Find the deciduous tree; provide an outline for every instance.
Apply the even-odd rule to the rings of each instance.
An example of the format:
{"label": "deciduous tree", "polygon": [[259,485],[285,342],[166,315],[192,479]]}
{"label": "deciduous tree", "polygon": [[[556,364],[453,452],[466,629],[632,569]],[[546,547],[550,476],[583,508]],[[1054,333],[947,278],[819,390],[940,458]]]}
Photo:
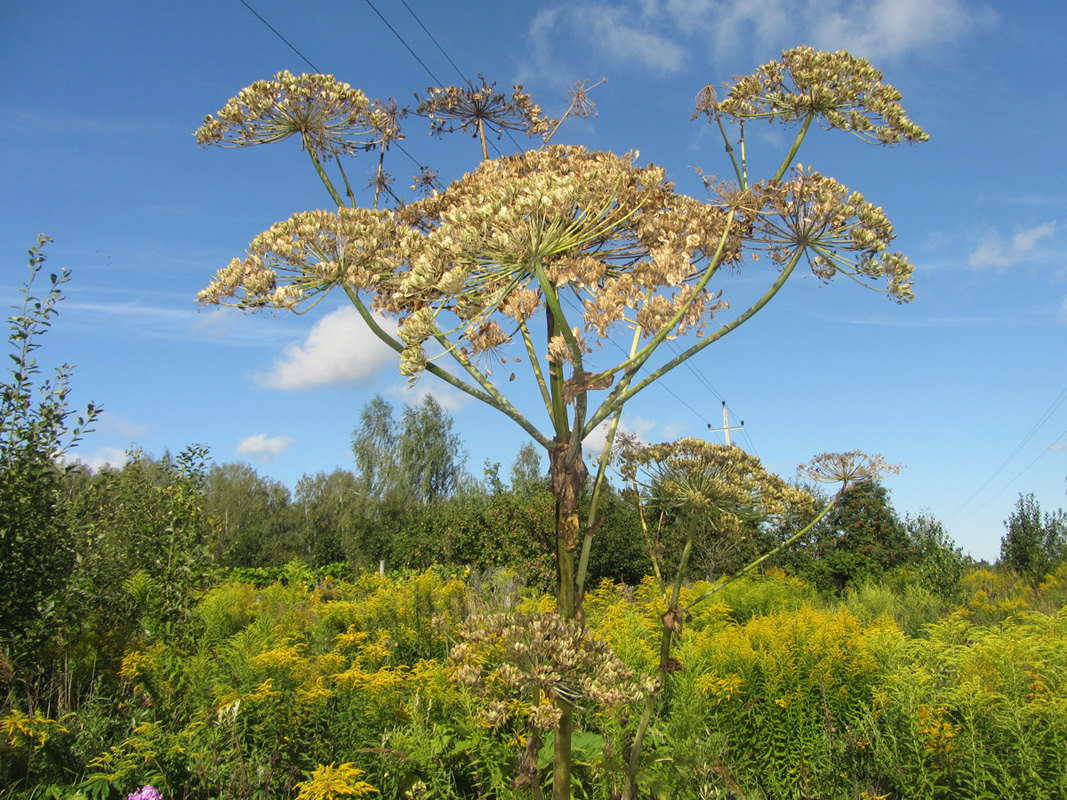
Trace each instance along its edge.
{"label": "deciduous tree", "polygon": [[543,464],[540,452],[534,442],[526,442],[519,450],[510,470],[510,486],[512,491],[521,493],[532,490],[547,484],[547,472]]}
{"label": "deciduous tree", "polygon": [[[303,475],[297,484],[294,497],[294,510],[297,516],[297,530],[304,552],[315,566],[324,566],[347,559],[352,565],[364,564],[377,557],[377,553],[367,552],[377,548],[364,538],[373,517],[374,501],[369,500],[358,477],[347,470],[337,469],[330,473],[320,472],[314,475]],[[387,498],[376,502],[380,504],[389,502]]]}
{"label": "deciduous tree", "polygon": [[466,455],[459,436],[453,432],[453,419],[432,395],[427,394],[418,405],[404,405],[399,423],[394,419],[392,406],[378,395],[361,412],[361,424],[353,433],[352,442],[358,470],[367,496],[379,501],[395,496],[410,498],[424,504],[453,495],[463,483]]}
{"label": "deciduous tree", "polygon": [[211,466],[206,476],[204,485],[206,508],[219,522],[219,539],[216,546],[218,565],[228,567],[257,567],[283,564],[299,554],[290,502],[290,490],[280,482],[261,476],[249,465],[237,462]]}
{"label": "deciduous tree", "polygon": [[71,366],[59,366],[53,377],[42,380],[35,354],[40,347],[40,338],[51,325],[63,297],[62,287],[70,278],[65,268],[48,275],[48,287],[39,295],[35,286],[45,266],[44,245],[51,240],[42,234],[29,252],[29,276],[20,290],[22,302],[11,307],[16,313],[8,318],[9,378],[0,384],[0,659],[5,648],[17,654],[22,651],[21,638],[49,612],[53,603],[51,595],[68,580],[75,556],[75,533],[64,518],[59,493],[64,473],[63,456],[88,429],[100,410],[90,403],[83,416],[76,416],[68,407]]}
{"label": "deciduous tree", "polygon": [[1042,516],[1040,506],[1033,494],[1020,496],[1009,519],[1005,521],[1006,533],[1001,542],[1000,561],[1021,575],[1036,584],[1067,559],[1067,515],[1062,510]]}
{"label": "deciduous tree", "polygon": [[904,566],[913,560],[906,529],[893,508],[887,489],[877,481],[856,483],[844,493],[831,513],[814,532],[814,551],[805,576],[821,588],[842,592],[846,586],[879,576],[891,568]]}

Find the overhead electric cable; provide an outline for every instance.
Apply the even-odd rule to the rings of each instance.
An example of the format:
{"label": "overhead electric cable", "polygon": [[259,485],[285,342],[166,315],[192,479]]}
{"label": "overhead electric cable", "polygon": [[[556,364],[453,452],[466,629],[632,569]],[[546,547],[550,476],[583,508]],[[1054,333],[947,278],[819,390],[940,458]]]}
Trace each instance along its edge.
{"label": "overhead electric cable", "polygon": [[426,34],[437,47],[442,54],[449,62],[464,81],[470,83],[469,79],[456,64],[432,34],[426,27],[405,0],[401,0],[402,3]]}
{"label": "overhead electric cable", "polygon": [[[323,74],[322,70],[317,67],[265,19],[245,0],[238,0],[250,11],[310,67],[316,74]],[[415,164],[421,171],[426,165],[420,162],[413,156],[401,145],[397,141],[393,141],[390,146],[395,146]]]}
{"label": "overhead electric cable", "polygon": [[[654,384],[664,390],[707,425],[712,425],[707,417],[683,399],[661,379]],[[718,392],[707,379],[699,375],[690,365],[691,369],[719,400],[725,402]],[[581,311],[575,304],[577,300],[573,298],[563,298],[575,311]],[[627,351],[613,339],[609,339],[612,345],[625,355]],[[640,368],[642,372],[648,373],[648,366]],[[755,455],[755,449],[753,445],[750,451]],[[751,446],[752,444],[751,437],[747,437]],[[668,340],[668,344],[674,344]],[[688,361],[684,363],[689,365]]]}
{"label": "overhead electric cable", "polygon": [[[1065,387],[1049,407],[1015,448],[1003,461],[983,484],[954,511],[947,518],[953,517],[961,511],[985,489],[1003,470],[1014,457],[1018,454],[1055,412],[1067,399],[1067,387]],[[1032,462],[1022,471],[1024,472],[1032,466]],[[978,507],[983,507],[985,503]],[[1018,475],[1012,482],[1019,477]]]}
{"label": "overhead electric cable", "polygon": [[321,74],[321,71],[292,44],[265,19],[245,0],[239,1],[250,11],[295,53],[316,73]]}
{"label": "overhead electric cable", "polygon": [[1037,456],[999,490],[987,498],[984,502],[965,517],[963,519],[967,519],[979,510],[987,505],[1011,486],[1042,458],[1056,443],[1067,436],[1067,429],[1060,434],[1050,444],[1041,450]]}
{"label": "overhead electric cable", "polygon": [[439,86],[443,86],[443,83],[429,68],[386,19],[373,4],[370,0],[364,0],[367,4],[390,30],[408,51]]}
{"label": "overhead electric cable", "polygon": [[[365,1],[401,43],[423,68],[435,83],[437,86],[442,87],[445,85],[429,68],[406,41],[378,10],[372,3],[371,0],[365,0]],[[493,140],[487,139],[488,144],[494,149],[499,156],[503,156],[502,152]],[[504,130],[517,149],[521,149],[510,132],[505,128]],[[471,82],[465,78],[464,79],[469,85]],[[445,53],[447,59],[452,63],[452,61]],[[432,34],[429,38],[433,39]],[[426,34],[430,35],[428,30]],[[423,24],[419,21],[420,26]],[[461,77],[463,74],[460,70]],[[459,71],[457,66],[456,69]],[[436,40],[434,40],[436,45]]]}
{"label": "overhead electric cable", "polygon": [[[693,359],[687,359],[684,364],[699,382],[720,401],[725,404],[725,399],[717,389],[703,373],[696,366]],[[754,442],[748,432],[747,428],[741,428],[742,436],[747,440],[749,447],[749,451],[754,455],[758,455]],[[666,343],[675,353],[680,355],[681,351],[676,342],[669,340]],[[741,419],[740,415],[735,413],[733,408],[727,406],[727,410],[736,416]]]}

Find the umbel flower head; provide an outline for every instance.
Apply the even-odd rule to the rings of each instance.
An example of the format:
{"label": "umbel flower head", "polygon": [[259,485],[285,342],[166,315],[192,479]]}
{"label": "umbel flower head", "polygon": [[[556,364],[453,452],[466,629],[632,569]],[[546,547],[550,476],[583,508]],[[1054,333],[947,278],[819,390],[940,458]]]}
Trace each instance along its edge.
{"label": "umbel flower head", "polygon": [[889,474],[899,474],[901,465],[888,462],[881,454],[870,454],[856,450],[843,453],[824,453],[813,457],[808,463],[798,468],[798,475],[816,482],[827,483],[842,483],[842,490],[855,483],[879,480]]}
{"label": "umbel flower head", "polygon": [[881,83],[883,75],[866,60],[842,51],[833,52],[817,51],[806,45],[783,52],[781,61],[772,61],[762,66],[753,74],[737,79],[721,101],[717,99],[717,92],[709,85],[700,93],[693,118],[704,112],[713,123],[721,116],[737,121],[748,119],[764,119],[784,123],[795,122],[811,115],[817,118],[824,127],[848,131],[871,143],[896,145],[902,142],[928,141],[929,136],[909,120],[899,102],[902,96],[893,86]]}
{"label": "umbel flower head", "polygon": [[303,212],[275,225],[254,239],[245,258],[232,260],[198,296],[198,302],[233,305],[247,309],[267,307],[295,310],[303,303],[343,283],[360,290],[374,290],[389,282],[397,266],[395,224],[391,211],[339,207],[336,212],[320,211]]}
{"label": "umbel flower head", "polygon": [[654,502],[711,518],[716,528],[723,532],[741,532],[752,518],[764,519],[782,516],[793,510],[812,507],[814,501],[809,494],[784,482],[780,477],[766,471],[758,458],[737,447],[710,443],[700,439],[688,437],[670,443],[627,447],[620,455],[620,470],[624,478],[650,494]]}
{"label": "umbel flower head", "polygon": [[[895,237],[895,230],[884,211],[833,179],[797,165],[789,182],[760,183],[750,191],[752,206],[758,210],[752,217],[750,247],[764,251],[782,267],[802,254],[816,276],[826,282],[840,272],[871,288],[870,279],[885,279],[885,293],[898,302],[910,302],[913,298],[911,276],[913,267],[902,254],[886,252]],[[727,202],[735,202],[731,196],[734,187],[726,186],[718,189]]]}
{"label": "umbel flower head", "polygon": [[479,73],[479,84],[468,81],[466,86],[430,87],[425,98],[415,95],[420,102],[416,112],[430,120],[432,136],[460,130],[476,137],[488,131],[500,138],[505,131],[512,130],[531,135],[544,134],[553,127],[554,121],[544,116],[540,108],[523,89],[522,85],[514,85],[511,97],[495,90],[496,83],[487,83],[485,77]]}
{"label": "umbel flower head", "polygon": [[199,144],[239,147],[280,141],[294,135],[301,135],[303,146],[324,158],[366,150],[399,137],[398,116],[391,108],[369,100],[363,92],[335,79],[332,75],[304,74],[297,77],[284,70],[270,80],[256,82],[244,89],[220,110],[217,117],[207,116],[195,135]]}
{"label": "umbel flower head", "polygon": [[[588,347],[596,346],[618,324],[639,326],[646,336],[658,333],[687,304],[674,333],[702,329],[724,302],[691,284],[728,230],[723,208],[675,193],[660,168],[635,166],[633,158],[572,147],[554,146],[486,162],[441,192],[393,211],[346,209],[300,213],[255,238],[245,259],[234,259],[199,296],[199,302],[296,309],[307,300],[339,284],[373,294],[373,309],[400,319],[404,374],[415,376],[425,367],[424,343],[450,331],[463,358],[473,358],[508,344],[518,328],[545,305],[544,291],[573,293],[581,308]],[[570,352],[561,337],[549,347],[553,360],[568,360]],[[733,251],[741,245],[739,234],[727,237]]]}
{"label": "umbel flower head", "polygon": [[[500,726],[517,713],[528,718],[535,728],[548,729],[557,723],[564,704],[574,705],[584,698],[603,705],[616,706],[640,701],[645,690],[641,679],[625,666],[604,641],[595,637],[585,626],[556,614],[508,612],[470,618],[463,623],[460,634],[463,641],[451,650],[451,658],[456,667],[454,679],[490,701],[480,706],[479,717],[490,727]],[[517,694],[534,702],[521,704],[503,702]]]}
{"label": "umbel flower head", "polygon": [[[473,355],[484,351],[477,338],[486,332],[485,323],[495,314],[499,324],[522,325],[545,304],[544,292],[571,291],[582,305],[584,329],[604,337],[616,323],[637,324],[648,336],[657,332],[682,302],[693,300],[679,332],[702,325],[719,306],[716,297],[687,287],[726,229],[723,209],[675,193],[658,166],[640,167],[629,157],[571,147],[554,146],[486,162],[439,194],[412,204],[397,214],[410,232],[403,244],[408,270],[399,276],[392,295],[381,300],[384,309],[401,317],[402,325],[439,319],[446,311],[465,327],[463,346]],[[404,339],[410,348],[420,348],[432,329],[420,326]],[[499,345],[511,336],[492,327],[491,344]],[[645,299],[648,291],[657,296],[654,302]]]}

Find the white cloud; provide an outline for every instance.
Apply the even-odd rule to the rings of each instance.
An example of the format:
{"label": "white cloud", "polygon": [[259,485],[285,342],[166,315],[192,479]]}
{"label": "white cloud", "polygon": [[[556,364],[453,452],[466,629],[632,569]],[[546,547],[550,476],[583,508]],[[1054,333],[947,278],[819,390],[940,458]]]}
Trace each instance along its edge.
{"label": "white cloud", "polygon": [[[620,422],[616,438],[617,443],[619,433],[628,433],[634,435],[643,442],[649,443],[655,440],[668,440],[676,436],[678,428],[673,425],[665,425],[659,422],[638,417],[630,417],[624,416]],[[596,428],[583,442],[583,451],[588,456],[598,456],[602,453],[606,440],[610,422],[606,421]]]}
{"label": "white cloud", "polygon": [[1005,244],[1000,235],[994,234],[983,240],[969,258],[970,266],[978,268],[991,267],[999,269],[1005,269],[1016,265],[1032,253],[1041,239],[1053,234],[1059,225],[1055,222],[1049,222],[1017,232],[1012,238],[1010,244]]}
{"label": "white cloud", "polygon": [[987,27],[995,23],[996,15],[990,7],[978,7],[955,0],[870,0],[863,2],[824,3],[813,0],[807,8],[811,26],[811,39],[814,45],[826,49],[846,49],[859,56],[873,60],[896,57],[919,51],[932,51],[962,37],[974,29]]}
{"label": "white cloud", "polygon": [[531,63],[524,64],[520,70],[520,80],[525,80],[526,74],[549,77],[560,83],[570,83],[579,70],[565,63],[557,46],[562,38],[576,34],[583,42],[582,50],[594,61],[593,72],[604,72],[604,66],[631,66],[660,73],[675,73],[685,66],[686,54],[683,44],[673,40],[673,31],[656,30],[659,26],[651,24],[642,10],[626,4],[608,6],[595,3],[575,3],[542,9],[535,17],[528,32]]}
{"label": "white cloud", "polygon": [[600,61],[617,68],[631,66],[668,75],[686,68],[690,63],[743,55],[766,61],[784,49],[806,42],[823,49],[848,49],[855,55],[877,61],[925,52],[933,53],[974,30],[993,26],[997,17],[991,6],[955,0],[715,0],[630,0],[616,3],[579,2],[549,7],[537,13],[529,29],[531,60],[522,71],[559,80],[575,73],[575,67],[561,61],[562,41],[579,38],[595,72],[602,71]]}
{"label": "white cloud", "polygon": [[100,469],[107,466],[118,468],[127,462],[128,454],[125,449],[110,447],[101,447],[90,454],[69,454],[63,459],[71,463],[78,463],[83,464],[95,472]]}
{"label": "white cloud", "polygon": [[[257,377],[263,386],[287,390],[302,390],[318,386],[343,384],[368,378],[386,367],[397,363],[397,354],[372,333],[354,308],[344,307],[328,314],[316,323],[302,343],[287,345],[269,373]],[[380,320],[380,324],[388,330],[396,329],[390,322]]]}
{"label": "white cloud", "polygon": [[133,422],[124,416],[104,410],[94,427],[99,432],[112,433],[133,442],[143,437],[150,429],[150,425]]}
{"label": "white cloud", "polygon": [[473,399],[470,395],[455,389],[441,381],[431,376],[424,376],[417,385],[409,388],[406,384],[397,385],[388,390],[387,394],[406,405],[415,406],[422,404],[424,396],[431,395],[444,410],[454,413],[469,404]]}
{"label": "white cloud", "polygon": [[575,10],[578,16],[577,24],[589,31],[591,40],[605,49],[612,59],[618,62],[631,61],[658,72],[669,73],[678,71],[685,65],[685,53],[683,48],[668,39],[665,35],[652,31],[621,8],[585,7],[577,6]]}
{"label": "white cloud", "polygon": [[264,433],[247,437],[240,442],[236,449],[236,454],[248,455],[270,464],[275,457],[288,449],[292,442],[291,437],[281,435],[269,437]]}

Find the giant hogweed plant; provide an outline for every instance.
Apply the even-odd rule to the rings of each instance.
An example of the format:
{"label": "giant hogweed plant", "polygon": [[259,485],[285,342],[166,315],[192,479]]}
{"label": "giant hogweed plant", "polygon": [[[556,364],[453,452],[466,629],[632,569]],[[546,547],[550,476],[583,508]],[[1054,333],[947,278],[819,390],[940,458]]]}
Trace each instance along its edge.
{"label": "giant hogweed plant", "polygon": [[[879,456],[859,452],[819,454],[799,470],[810,481],[840,484],[840,490],[817,511],[812,495],[766,471],[757,458],[734,446],[713,444],[689,437],[672,443],[645,445],[628,439],[620,446],[619,471],[629,487],[625,496],[638,507],[654,573],[666,606],[661,618],[659,657],[652,690],[645,693],[643,709],[628,756],[622,798],[636,798],[643,746],[659,692],[671,674],[685,668],[671,653],[694,609],[731,584],[808,534],[832,509],[841,493],[854,483],[873,480],[900,469]],[[696,538],[701,535],[722,540],[741,539],[753,534],[757,526],[783,521],[792,515],[812,520],[772,549],[737,570],[719,577],[704,591],[682,603],[682,585]],[[675,575],[666,573],[663,531],[668,518],[683,530],[680,553],[675,554]]]}
{"label": "giant hogweed plant", "polygon": [[[297,213],[262,233],[199,294],[200,303],[306,311],[336,287],[344,292],[373,333],[399,354],[400,372],[414,382],[426,372],[508,416],[548,452],[556,512],[558,609],[563,618],[580,620],[589,552],[606,458],[602,458],[586,520],[578,518],[578,496],[588,477],[582,443],[600,424],[609,422],[608,451],[626,401],[760,312],[803,264],[825,281],[842,274],[902,302],[911,301],[911,266],[903,255],[889,251],[895,232],[883,210],[833,179],[794,162],[813,123],[880,144],[924,141],[928,136],[906,117],[897,91],[864,59],[799,46],[730,85],[702,90],[693,118],[703,115],[723,136],[732,177],[723,183],[707,178],[708,201],[679,193],[660,167],[638,163],[637,157],[553,143],[563,118],[592,113],[585,84],[579,84],[562,120],[550,120],[518,85],[509,96],[487,83],[430,89],[416,110],[437,134],[461,131],[480,139],[482,161],[443,189],[428,168],[416,177],[412,189],[426,189],[426,196],[401,203],[384,168],[384,156],[399,137],[406,110],[367,98],[362,92],[327,75],[279,75],[244,89],[195,133],[200,144],[239,148],[298,136],[329,196],[331,208]],[[790,125],[798,130],[774,173],[756,181],[749,177],[745,125],[750,119]],[[761,255],[772,264],[762,296],[740,311],[730,308],[721,279]],[[557,797],[568,796],[572,708],[559,698],[554,784]],[[544,408],[526,414],[507,393],[512,373],[499,365],[525,361]],[[361,206],[345,166],[348,157],[376,153],[372,201]],[[516,132],[541,139],[525,151],[489,159],[490,136]],[[622,358],[606,365],[603,343],[630,337]],[[664,342],[686,336],[685,344],[673,358],[655,358]],[[396,320],[395,335],[381,318]]]}

